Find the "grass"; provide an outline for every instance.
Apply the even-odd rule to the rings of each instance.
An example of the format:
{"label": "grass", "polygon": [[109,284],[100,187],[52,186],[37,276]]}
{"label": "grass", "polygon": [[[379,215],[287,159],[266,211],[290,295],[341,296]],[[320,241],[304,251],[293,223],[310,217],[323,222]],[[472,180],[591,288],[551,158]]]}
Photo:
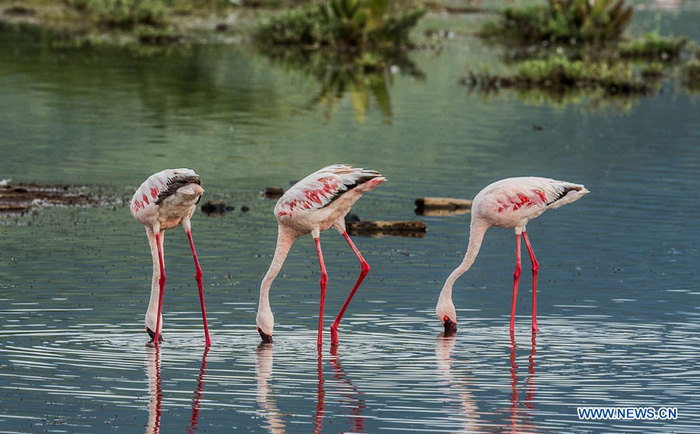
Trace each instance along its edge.
{"label": "grass", "polygon": [[166,5],[164,0],[66,0],[68,5],[84,13],[100,24],[116,27],[125,28],[133,28],[138,25],[145,25],[158,26],[163,24],[166,10]]}

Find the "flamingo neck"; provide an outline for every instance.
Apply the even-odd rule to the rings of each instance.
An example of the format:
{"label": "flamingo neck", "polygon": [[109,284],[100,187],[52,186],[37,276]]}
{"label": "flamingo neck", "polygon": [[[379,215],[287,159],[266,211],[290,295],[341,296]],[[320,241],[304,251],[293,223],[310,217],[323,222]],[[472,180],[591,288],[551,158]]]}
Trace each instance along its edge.
{"label": "flamingo neck", "polygon": [[[157,241],[153,229],[146,227],[147,236],[148,238],[151,251],[153,264],[152,280],[151,293],[146,315],[146,327],[150,328],[153,331],[155,331],[157,318],[158,304],[160,290],[159,281],[161,276]],[[160,234],[161,242],[163,238],[163,233]]]}
{"label": "flamingo neck", "polygon": [[278,237],[275,252],[272,261],[268,270],[262,281],[260,289],[259,306],[259,311],[271,312],[269,301],[269,291],[272,283],[281,269],[283,264],[296,237],[288,233],[280,224],[278,232]]}
{"label": "flamingo neck", "polygon": [[470,236],[467,250],[463,260],[459,266],[449,275],[443,287],[440,295],[440,299],[446,301],[451,301],[452,295],[452,288],[457,279],[467,271],[473,264],[479,252],[485,233],[489,226],[472,222],[470,226]]}

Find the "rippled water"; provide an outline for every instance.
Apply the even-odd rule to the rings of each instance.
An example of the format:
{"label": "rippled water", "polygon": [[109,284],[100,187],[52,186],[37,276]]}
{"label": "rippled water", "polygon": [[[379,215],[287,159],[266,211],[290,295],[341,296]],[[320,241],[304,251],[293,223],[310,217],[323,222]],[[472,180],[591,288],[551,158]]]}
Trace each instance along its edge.
{"label": "rippled water", "polygon": [[[558,431],[695,432],[700,424],[699,289],[696,227],[700,169],[698,99],[675,83],[666,83],[663,93],[636,101],[625,107],[537,104],[507,92],[487,97],[470,93],[456,83],[468,64],[496,60],[493,51],[464,33],[479,18],[432,17],[424,25],[455,29],[443,52],[421,51],[411,56],[426,78],[399,73],[386,82],[392,108],[389,116],[371,92],[364,112],[346,91],[333,106],[318,101],[321,83],[300,71],[287,69],[242,46],[195,46],[161,56],[145,57],[118,50],[60,50],[46,48],[41,39],[4,29],[0,42],[0,177],[25,182],[80,184],[114,199],[101,208],[42,208],[24,216],[0,217],[0,432],[206,431],[335,432],[424,431],[429,432]],[[424,220],[429,228],[425,238],[357,237],[355,242],[373,268],[341,323],[339,349],[332,355],[327,341],[320,358],[315,348],[318,307],[318,263],[311,238],[298,239],[270,295],[277,322],[274,346],[260,346],[254,322],[259,283],[270,262],[276,236],[273,204],[258,193],[267,185],[281,185],[334,162],[350,162],[380,170],[390,180],[361,199],[353,209],[365,220]],[[457,338],[443,338],[433,309],[443,280],[462,258],[468,238],[468,215],[415,216],[412,201],[419,196],[470,197],[495,179],[519,175],[551,176],[585,184],[592,192],[578,202],[541,216],[527,228],[540,263],[539,332],[534,340],[529,329],[529,265],[525,259],[514,338],[507,332],[515,240],[510,230],[490,230],[474,267],[457,282],[454,295],[461,322]],[[151,266],[146,236],[123,202],[148,175],[165,167],[192,166],[202,177],[207,199],[223,199],[237,210],[213,219],[197,212],[192,229],[202,265],[213,346],[205,353],[193,267],[186,237],[179,229],[166,233],[165,252],[168,281],[164,307],[164,343],[159,352],[148,346],[142,320],[148,300]],[[341,237],[327,231],[321,238],[330,278],[325,317],[331,322],[360,270],[356,259]],[[644,1],[631,32],[675,28],[698,41],[696,3],[683,1],[679,11]],[[678,406],[676,421],[579,421],[577,406]]]}

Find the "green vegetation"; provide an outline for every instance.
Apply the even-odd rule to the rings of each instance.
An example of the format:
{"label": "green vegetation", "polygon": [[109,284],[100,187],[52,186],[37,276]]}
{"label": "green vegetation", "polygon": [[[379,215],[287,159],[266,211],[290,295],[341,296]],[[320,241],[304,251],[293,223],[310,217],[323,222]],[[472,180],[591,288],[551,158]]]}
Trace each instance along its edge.
{"label": "green vegetation", "polygon": [[663,37],[656,32],[649,32],[643,38],[627,42],[624,42],[619,45],[620,54],[624,57],[662,60],[667,61],[678,59],[683,48],[688,42],[688,38],[675,36]]}
{"label": "green vegetation", "polygon": [[635,76],[634,71],[628,63],[617,63],[611,64],[604,62],[570,60],[562,56],[553,56],[548,58],[525,61],[517,66],[513,75],[504,75],[491,72],[488,67],[481,67],[477,73],[469,68],[468,77],[462,80],[464,84],[484,89],[495,88],[533,88],[556,89],[561,90],[567,88],[600,88],[611,94],[644,94],[651,90],[651,86],[646,82]]}
{"label": "green vegetation", "polygon": [[682,79],[685,85],[694,90],[700,90],[700,59],[695,58],[690,60],[684,64],[681,68],[681,73]]}
{"label": "green vegetation", "polygon": [[389,8],[388,0],[329,0],[322,4],[312,4],[286,12],[262,24],[256,33],[257,40],[264,44],[275,45],[291,45],[312,47],[329,46],[339,46],[361,50],[369,46],[382,46],[407,44],[409,32],[426,12],[424,8],[415,8],[400,12]]}
{"label": "green vegetation", "polygon": [[573,41],[599,42],[619,39],[627,25],[631,22],[633,15],[633,10],[631,6],[625,6],[625,0],[548,0],[548,5],[531,5],[523,8],[507,7],[501,13],[501,21],[486,23],[480,32],[482,36],[516,40],[526,43],[545,41],[569,43]]}
{"label": "green vegetation", "polygon": [[66,0],[69,5],[80,11],[85,13],[101,24],[117,27],[132,28],[140,24],[157,26],[163,24],[166,7],[164,0]]}

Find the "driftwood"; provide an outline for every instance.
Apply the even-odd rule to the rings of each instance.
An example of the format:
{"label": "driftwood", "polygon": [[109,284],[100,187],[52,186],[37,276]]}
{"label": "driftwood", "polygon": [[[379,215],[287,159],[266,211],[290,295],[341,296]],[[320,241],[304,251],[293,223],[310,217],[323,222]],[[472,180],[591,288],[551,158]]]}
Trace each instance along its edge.
{"label": "driftwood", "polygon": [[415,200],[416,207],[415,212],[417,215],[436,216],[440,216],[460,214],[465,214],[470,212],[471,210],[472,201],[466,199],[431,197],[423,197]]}
{"label": "driftwood", "polygon": [[411,237],[424,237],[426,230],[426,223],[419,221],[358,221],[346,223],[347,232],[351,235],[377,235],[375,236],[385,235]]}

